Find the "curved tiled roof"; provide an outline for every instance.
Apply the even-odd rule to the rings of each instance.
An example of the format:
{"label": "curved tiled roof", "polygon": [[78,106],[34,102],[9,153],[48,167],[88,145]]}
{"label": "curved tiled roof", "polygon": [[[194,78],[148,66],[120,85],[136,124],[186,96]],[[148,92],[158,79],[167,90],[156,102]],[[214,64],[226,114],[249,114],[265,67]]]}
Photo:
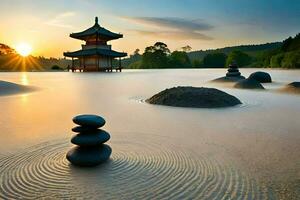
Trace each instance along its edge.
{"label": "curved tiled roof", "polygon": [[98,24],[98,19],[96,16],[95,21],[95,23],[93,27],[87,29],[84,31],[76,33],[72,33],[71,32],[70,37],[77,39],[79,39],[83,40],[87,37],[90,36],[97,35],[100,37],[104,37],[110,40],[115,39],[122,38],[123,36],[122,34],[114,33],[102,27]]}
{"label": "curved tiled roof", "polygon": [[69,57],[75,57],[88,56],[99,55],[111,57],[123,57],[127,56],[127,53],[112,51],[114,50],[102,49],[98,48],[94,48],[92,49],[84,49],[72,52],[64,52],[64,56]]}

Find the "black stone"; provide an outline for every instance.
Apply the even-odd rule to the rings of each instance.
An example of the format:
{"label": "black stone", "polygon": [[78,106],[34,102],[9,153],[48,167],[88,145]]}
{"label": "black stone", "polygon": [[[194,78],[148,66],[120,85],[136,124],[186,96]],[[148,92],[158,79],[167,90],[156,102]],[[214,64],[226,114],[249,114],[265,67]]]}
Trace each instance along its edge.
{"label": "black stone", "polygon": [[300,82],[293,82],[287,85],[287,86],[300,89]]}
{"label": "black stone", "polygon": [[239,72],[229,72],[225,75],[228,77],[232,77],[241,76],[241,73]]}
{"label": "black stone", "polygon": [[103,144],[103,145],[95,147],[75,147],[70,150],[67,154],[66,157],[68,161],[75,165],[80,166],[86,167],[99,165],[100,164],[108,160],[112,152],[112,149],[107,145]]}
{"label": "black stone", "polygon": [[259,72],[255,72],[250,75],[248,79],[252,79],[256,80],[261,83],[271,83],[272,81],[272,79],[269,73],[258,71]]}
{"label": "black stone", "polygon": [[228,76],[226,76],[224,77],[218,78],[214,80],[211,81],[214,82],[227,82],[232,83],[230,82],[234,83],[245,79],[245,77],[243,76],[230,76],[232,77]]}
{"label": "black stone", "polygon": [[110,136],[108,132],[102,130],[98,130],[98,132],[92,133],[81,133],[74,136],[71,140],[72,143],[79,146],[84,147],[91,146],[95,146],[100,145],[106,142],[110,139]]}
{"label": "black stone", "polygon": [[283,91],[282,92],[294,93],[295,94],[300,94],[300,82],[293,82],[288,84],[283,88],[279,90]]}
{"label": "black stone", "polygon": [[72,127],[72,131],[78,133],[91,133],[96,132],[100,129],[96,128],[93,128],[85,126],[77,126],[73,128]]}
{"label": "black stone", "polygon": [[234,106],[240,104],[241,104],[240,100],[235,97],[217,89],[212,88],[180,87],[174,87],[176,88],[167,89],[161,92],[146,100],[147,103],[153,104],[170,106],[181,107],[186,107],[207,108],[214,108]]}
{"label": "black stone", "polygon": [[74,123],[79,125],[94,128],[99,128],[105,125],[105,121],[102,117],[95,115],[79,115],[75,117],[74,116],[73,121]]}
{"label": "black stone", "polygon": [[245,79],[245,77],[240,75],[242,74],[240,73],[237,65],[233,63],[234,64],[230,64],[229,67],[228,72],[227,72],[225,77],[218,78],[214,80],[211,81],[213,82],[232,82],[234,83],[239,81]]}
{"label": "black stone", "polygon": [[253,79],[244,79],[246,80],[242,80],[238,82],[234,85],[235,88],[244,89],[264,89],[264,88],[261,83]]}
{"label": "black stone", "polygon": [[236,68],[230,68],[229,67],[228,72],[238,72],[240,71]]}

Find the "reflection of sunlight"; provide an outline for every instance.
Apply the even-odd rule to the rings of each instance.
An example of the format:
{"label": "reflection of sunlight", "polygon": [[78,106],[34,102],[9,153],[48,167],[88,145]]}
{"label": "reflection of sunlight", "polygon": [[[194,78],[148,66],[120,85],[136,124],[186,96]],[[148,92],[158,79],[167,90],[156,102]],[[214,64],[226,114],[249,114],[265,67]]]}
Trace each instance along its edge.
{"label": "reflection of sunlight", "polygon": [[26,73],[22,73],[21,78],[21,83],[24,85],[28,85],[29,83],[29,81]]}
{"label": "reflection of sunlight", "polygon": [[26,103],[28,99],[28,94],[22,94],[21,97],[22,102]]}

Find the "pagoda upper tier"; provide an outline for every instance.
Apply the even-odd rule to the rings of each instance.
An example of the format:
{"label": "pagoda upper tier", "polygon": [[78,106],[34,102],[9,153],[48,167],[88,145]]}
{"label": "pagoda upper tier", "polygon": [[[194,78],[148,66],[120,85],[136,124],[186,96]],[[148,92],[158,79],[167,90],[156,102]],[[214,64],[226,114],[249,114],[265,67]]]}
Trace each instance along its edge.
{"label": "pagoda upper tier", "polygon": [[71,32],[70,37],[77,39],[83,40],[87,42],[90,41],[106,42],[111,40],[118,39],[123,37],[123,35],[118,33],[114,33],[100,26],[98,22],[98,17],[96,17],[94,26],[91,27],[81,32],[76,33],[72,33]]}

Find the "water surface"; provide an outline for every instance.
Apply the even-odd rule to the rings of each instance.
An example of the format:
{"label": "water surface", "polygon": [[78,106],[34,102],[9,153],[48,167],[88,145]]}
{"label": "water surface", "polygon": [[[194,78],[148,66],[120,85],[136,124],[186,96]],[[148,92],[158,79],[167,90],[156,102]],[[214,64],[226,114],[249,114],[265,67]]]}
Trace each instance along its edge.
{"label": "water surface", "polygon": [[[275,92],[277,88],[294,81],[299,81],[300,70],[263,70],[269,72],[275,82],[271,84],[264,84],[267,90],[262,92],[227,88],[225,86],[208,84],[209,80],[225,75],[225,69],[202,70],[126,70],[120,73],[0,73],[0,80],[39,87],[37,92],[0,97],[1,112],[0,119],[0,163],[1,169],[0,198],[39,197],[63,198],[81,196],[100,198],[114,198],[123,197],[129,199],[134,197],[142,199],[146,196],[150,199],[169,197],[175,199],[189,198],[204,199],[276,199],[280,198],[297,199],[299,194],[300,110],[300,96]],[[72,145],[68,142],[73,134],[70,129],[74,126],[71,120],[73,116],[83,113],[99,114],[105,118],[107,123],[104,129],[111,133],[112,138],[109,143],[113,150],[111,161],[95,169],[85,170],[71,167],[64,157],[67,151]],[[200,86],[216,87],[238,97],[244,105],[230,108],[210,109],[176,108],[150,105],[142,101],[163,89],[178,86]],[[257,69],[241,69],[242,74],[246,76]]]}

